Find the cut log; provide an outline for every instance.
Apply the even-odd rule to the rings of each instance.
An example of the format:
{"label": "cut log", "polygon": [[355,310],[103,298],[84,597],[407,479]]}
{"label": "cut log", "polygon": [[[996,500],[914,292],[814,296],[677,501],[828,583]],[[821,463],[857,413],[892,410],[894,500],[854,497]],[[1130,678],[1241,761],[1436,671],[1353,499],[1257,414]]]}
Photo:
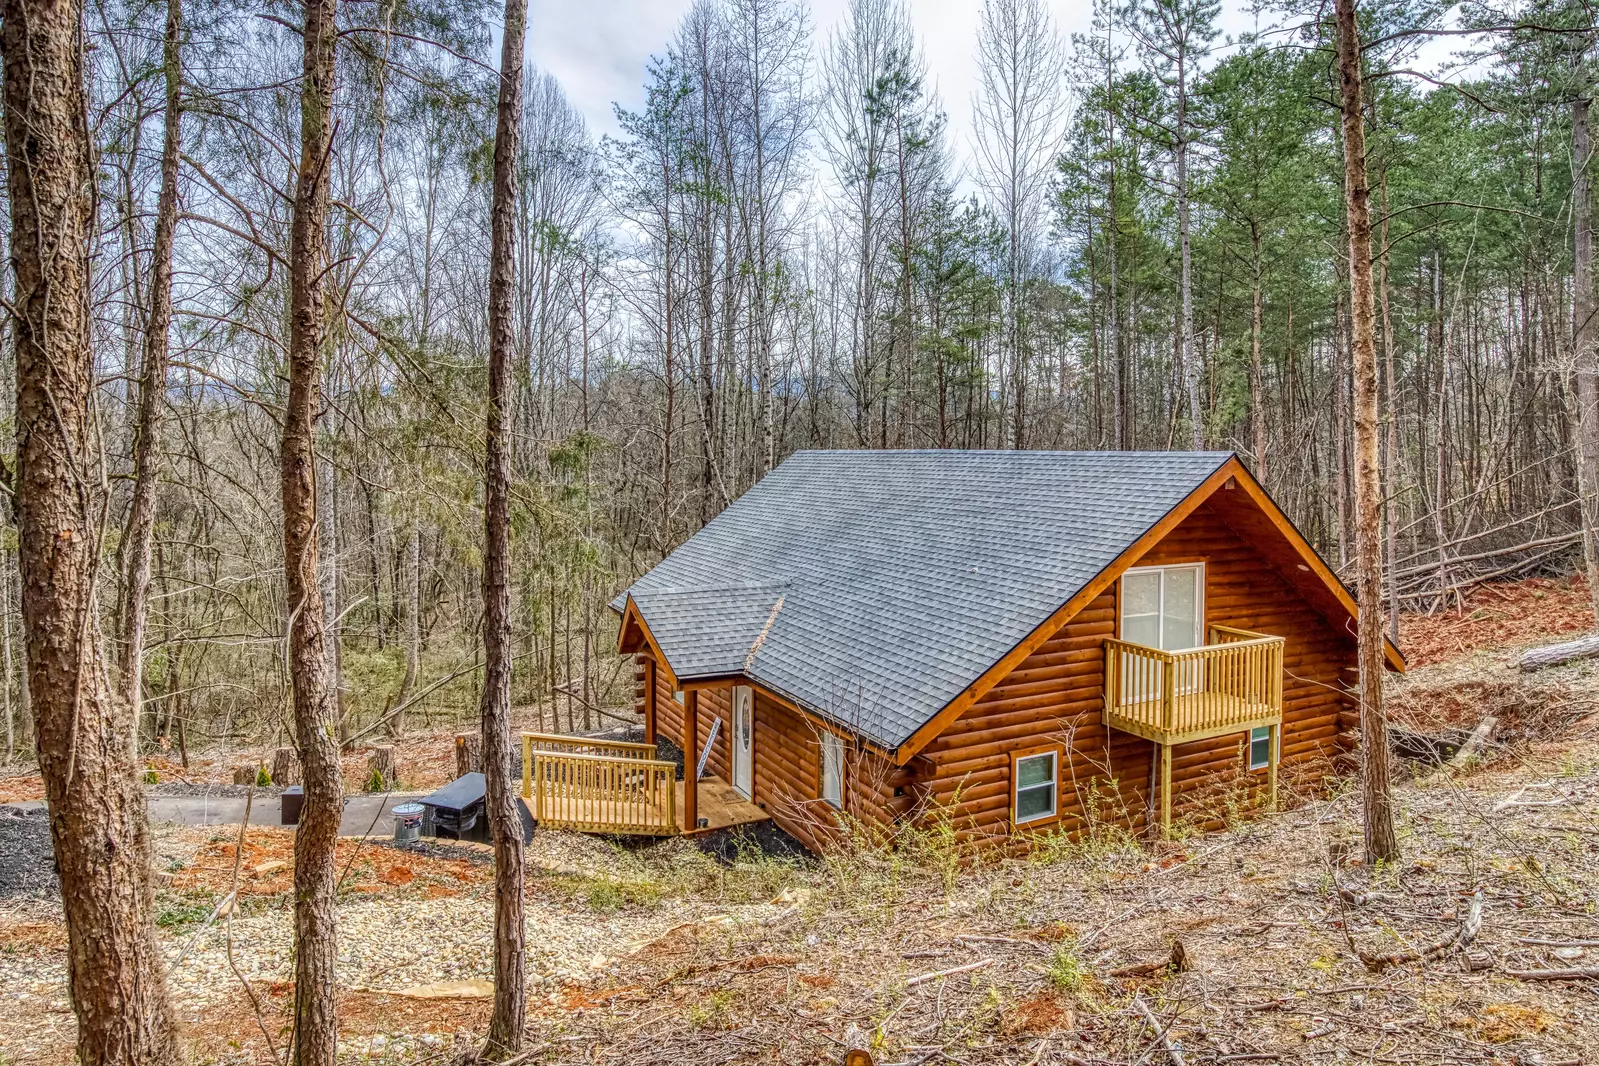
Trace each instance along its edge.
{"label": "cut log", "polygon": [[302,784],[298,755],[295,749],[285,747],[276,749],[272,760],[270,773],[273,785],[283,787]]}
{"label": "cut log", "polygon": [[1599,634],[1593,634],[1571,641],[1528,650],[1522,654],[1517,663],[1521,671],[1531,671],[1580,659],[1599,657]]}
{"label": "cut log", "polygon": [[468,734],[458,734],[455,738],[456,779],[468,774],[482,771],[482,760],[481,753],[482,743],[480,734],[472,733]]}
{"label": "cut log", "polygon": [[375,746],[369,754],[367,762],[368,769],[366,787],[368,791],[382,791],[394,788],[398,782],[397,765],[394,746],[389,745]]}
{"label": "cut log", "polygon": [[1487,716],[1480,723],[1450,761],[1449,766],[1459,768],[1472,759],[1480,756],[1498,728],[1499,720],[1496,716]]}

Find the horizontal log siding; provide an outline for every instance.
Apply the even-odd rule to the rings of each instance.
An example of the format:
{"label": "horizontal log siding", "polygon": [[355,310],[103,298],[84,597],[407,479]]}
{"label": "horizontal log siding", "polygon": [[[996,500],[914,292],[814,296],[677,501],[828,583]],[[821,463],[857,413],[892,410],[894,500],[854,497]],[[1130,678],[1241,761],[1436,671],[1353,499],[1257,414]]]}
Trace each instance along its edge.
{"label": "horizontal log siding", "polygon": [[[1102,726],[1103,640],[1118,634],[1115,589],[1102,594],[1004,678],[921,752],[934,768],[916,781],[967,838],[1004,838],[1011,833],[1011,759],[1016,752],[1055,742],[1063,746],[1058,793],[1062,821],[1049,827],[1081,828],[1090,816],[1141,832],[1151,807],[1152,743]],[[1352,710],[1341,684],[1354,660],[1353,638],[1338,631],[1207,505],[1201,507],[1145,555],[1137,566],[1206,562],[1206,625],[1227,625],[1286,637],[1281,773],[1284,786],[1320,776],[1340,748],[1341,718]],[[1216,826],[1229,805],[1228,792],[1236,786],[1264,787],[1264,774],[1247,772],[1247,736],[1239,733],[1180,746],[1173,751],[1173,816]]]}
{"label": "horizontal log siding", "polygon": [[[731,750],[731,688],[699,689],[697,721],[699,740],[697,751],[704,752],[715,719],[722,718],[722,725],[706,768],[707,772],[730,782]],[[656,734],[683,748],[683,723],[685,708],[673,698],[673,690],[664,670],[656,669]],[[644,712],[644,688],[646,671],[641,668],[636,671],[637,687],[637,709],[642,718]],[[640,664],[650,654],[646,652],[639,655]]]}

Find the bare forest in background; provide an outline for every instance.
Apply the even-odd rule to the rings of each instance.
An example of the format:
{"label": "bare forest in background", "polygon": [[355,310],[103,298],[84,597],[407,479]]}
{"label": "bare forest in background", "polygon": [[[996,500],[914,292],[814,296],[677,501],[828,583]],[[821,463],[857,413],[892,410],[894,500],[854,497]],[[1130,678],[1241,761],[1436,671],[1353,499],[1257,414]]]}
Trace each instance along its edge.
{"label": "bare forest in background", "polygon": [[[908,11],[894,0],[851,0],[839,26],[816,28],[805,5],[777,0],[699,0],[645,71],[642,101],[599,137],[545,72],[527,68],[517,170],[508,411],[513,706],[559,730],[601,729],[631,693],[631,670],[615,658],[612,596],[797,448],[1220,449],[1238,451],[1325,557],[1354,577],[1350,274],[1332,25],[1290,12],[1271,41],[1222,39],[1210,0],[1129,0],[1098,6],[1092,33],[1061,40],[1037,0],[987,0],[974,46],[981,72],[973,100],[939,100]],[[274,13],[197,0],[184,13],[171,279],[159,276],[168,5],[107,0],[87,10],[89,118],[95,180],[91,303],[94,367],[88,512],[101,524],[98,638],[117,659],[128,581],[147,330],[169,286],[172,324],[158,442],[140,729],[145,746],[280,746],[292,738],[279,465],[290,361],[291,230],[301,127],[299,26]],[[488,61],[494,7],[463,0],[341,5],[331,134],[321,404],[314,414],[321,599],[342,740],[477,720],[482,681],[482,481],[489,345],[489,233],[496,77]],[[1390,611],[1437,609],[1472,582],[1571,564],[1581,556],[1573,274],[1574,100],[1592,94],[1589,32],[1502,31],[1448,87],[1408,75],[1434,14],[1392,4],[1365,11],[1367,164],[1374,234],[1386,598]],[[32,749],[30,698],[22,679],[16,528],[7,525],[0,585],[5,759]],[[1535,4],[1514,17],[1587,26],[1581,5]],[[12,330],[0,346],[0,387],[16,385]],[[970,134],[954,134],[947,113],[971,109]]]}

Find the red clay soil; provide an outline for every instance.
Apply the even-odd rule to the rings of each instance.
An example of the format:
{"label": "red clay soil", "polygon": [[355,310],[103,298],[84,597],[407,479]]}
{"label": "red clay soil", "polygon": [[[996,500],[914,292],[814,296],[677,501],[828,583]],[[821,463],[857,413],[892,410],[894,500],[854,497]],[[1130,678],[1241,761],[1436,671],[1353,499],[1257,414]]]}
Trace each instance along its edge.
{"label": "red clay soil", "polygon": [[[361,842],[354,838],[340,838],[336,851],[338,867],[343,875],[342,891],[363,894],[383,894],[402,889],[431,898],[458,895],[492,882],[492,870],[487,863],[437,858]],[[239,892],[245,896],[271,896],[291,891],[293,882],[293,831],[272,827],[251,827],[245,838],[244,853],[239,869]],[[177,892],[208,891],[220,897],[232,889],[236,836],[204,842],[187,866],[171,875],[170,887]]]}
{"label": "red clay soil", "polygon": [[0,803],[12,803],[44,799],[44,788],[41,777],[37,774],[19,774],[0,775]]}
{"label": "red clay soil", "polygon": [[1520,646],[1544,638],[1555,638],[1593,631],[1595,623],[1592,605],[1582,574],[1558,578],[1541,577],[1482,585],[1466,593],[1461,604],[1433,615],[1409,614],[1402,615],[1400,644],[1411,668],[1449,661],[1474,652]]}

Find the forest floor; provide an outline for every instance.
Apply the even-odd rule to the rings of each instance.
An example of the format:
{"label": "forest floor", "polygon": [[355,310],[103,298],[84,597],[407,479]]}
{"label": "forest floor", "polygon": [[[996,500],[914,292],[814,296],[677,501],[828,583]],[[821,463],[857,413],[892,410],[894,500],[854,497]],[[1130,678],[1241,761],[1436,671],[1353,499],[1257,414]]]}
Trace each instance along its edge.
{"label": "forest floor", "polygon": [[[1487,758],[1451,773],[1404,763],[1397,796],[1402,862],[1372,870],[1360,862],[1358,795],[1287,796],[1284,811],[1152,847],[1107,824],[1085,839],[1056,841],[1029,858],[970,864],[931,832],[890,853],[860,848],[804,863],[750,852],[725,863],[682,840],[628,848],[571,833],[539,833],[529,856],[530,1062],[575,1063],[840,1062],[847,1043],[866,1044],[879,1063],[1164,1064],[1176,1047],[1188,1062],[1592,1063],[1599,1043],[1599,982],[1539,978],[1540,969],[1599,967],[1599,662],[1522,675],[1508,666],[1515,648],[1564,631],[1586,597],[1579,584],[1521,582],[1404,626],[1414,671],[1393,686],[1396,715],[1418,729],[1468,728],[1491,712],[1505,724]],[[492,888],[486,849],[465,845],[406,850],[352,840],[341,842],[341,1057],[357,1063],[447,1063],[459,1034],[482,1034],[488,1014]],[[237,827],[156,828],[159,933],[195,1063],[270,1063],[282,1048],[290,997],[288,832],[252,826],[239,856]],[[0,900],[0,1064],[65,1066],[72,1056],[59,905],[43,893]],[[1465,952],[1453,944],[1480,903],[1481,926]],[[1446,945],[1426,961],[1384,961],[1381,957]],[[230,915],[207,921],[236,883],[240,900]],[[1170,967],[1176,942],[1186,965]]]}

